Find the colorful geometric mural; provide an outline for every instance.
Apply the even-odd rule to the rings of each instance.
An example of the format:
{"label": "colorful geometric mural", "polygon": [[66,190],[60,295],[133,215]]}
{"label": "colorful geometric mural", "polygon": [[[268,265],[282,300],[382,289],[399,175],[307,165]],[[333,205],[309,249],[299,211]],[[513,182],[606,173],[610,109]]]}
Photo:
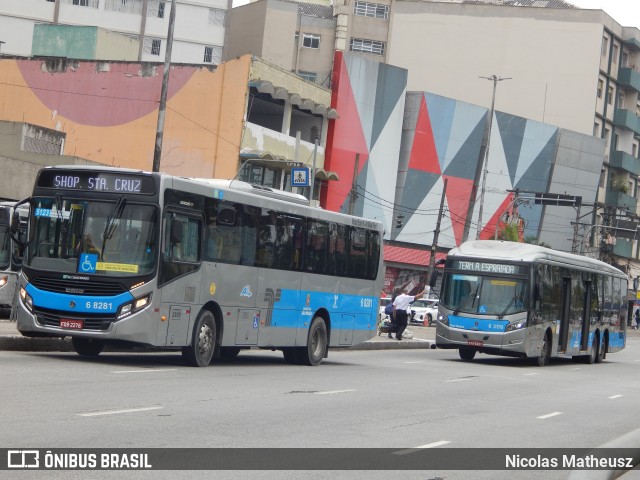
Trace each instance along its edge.
{"label": "colorful geometric mural", "polygon": [[[323,193],[322,204],[329,210],[346,212],[383,221],[388,233],[390,229],[398,170],[397,166],[398,152],[400,147],[407,76],[406,70],[372,61],[342,52],[336,52],[334,64],[332,98],[332,107],[338,111],[340,117],[330,124],[327,140],[328,149],[325,158],[325,168],[338,173],[341,182],[331,182]],[[354,203],[349,194],[354,183],[358,193]],[[354,174],[357,156],[357,170]]]}
{"label": "colorful geometric mural", "polygon": [[[401,229],[395,231],[392,239],[399,240],[431,244],[435,221],[446,178],[447,187],[438,243],[442,246],[454,246],[469,238],[476,238],[479,213],[484,154],[483,140],[487,130],[488,109],[432,94],[411,92],[407,96],[405,111],[405,131],[399,164],[401,170],[406,163],[408,171],[402,190],[400,208],[407,210]],[[507,209],[513,198],[512,190],[546,191],[552,169],[558,128],[495,111],[491,134],[484,199],[481,238],[493,238],[500,215]],[[542,210],[534,208],[526,211],[525,229],[531,234],[536,234]]]}
{"label": "colorful geometric mural", "polygon": [[[402,69],[342,53],[336,53],[331,104],[341,117],[330,126],[325,164],[328,169],[338,172],[341,181],[329,185],[322,200],[325,208],[382,220],[386,229],[385,238],[400,242],[406,247],[432,245],[441,201],[445,201],[437,246],[451,248],[477,236],[488,123],[489,109],[425,92],[405,92],[406,72]],[[501,112],[494,112],[487,160],[480,239],[494,238],[495,230],[503,225],[503,212],[518,225],[521,238],[529,235],[542,239],[549,228],[557,232],[557,223],[569,225],[576,215],[573,209],[566,209],[545,227],[544,207],[532,204],[513,209],[514,192],[548,192],[578,195],[595,202],[601,156],[591,137],[564,132],[557,127]],[[554,172],[555,165],[570,165],[585,181],[576,187],[567,177],[566,167]],[[566,236],[563,232],[552,240],[554,247],[566,250]],[[559,149],[563,137],[571,147]],[[402,215],[398,226],[394,215]],[[447,188],[443,199],[445,180]]]}

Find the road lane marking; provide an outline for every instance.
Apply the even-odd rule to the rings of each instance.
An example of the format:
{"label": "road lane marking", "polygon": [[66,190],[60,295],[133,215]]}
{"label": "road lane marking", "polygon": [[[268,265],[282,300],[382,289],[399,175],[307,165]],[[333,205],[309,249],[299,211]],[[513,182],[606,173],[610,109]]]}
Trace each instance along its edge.
{"label": "road lane marking", "polygon": [[582,368],[580,367],[577,367],[569,369],[572,371],[579,370]]}
{"label": "road lane marking", "polygon": [[80,413],[77,415],[81,416],[88,417],[109,415],[138,412],[145,411],[155,410],[165,408],[162,406],[154,406],[150,407],[144,407],[128,409],[115,410],[111,410],[96,412]]}
{"label": "road lane marking", "polygon": [[407,362],[403,362],[406,364],[411,364],[424,363],[421,361],[411,361]]}
{"label": "road lane marking", "polygon": [[622,397],[624,395],[618,394],[620,395],[614,395],[607,398],[611,399],[614,399]]}
{"label": "road lane marking", "polygon": [[344,389],[346,390],[342,390],[326,391],[314,392],[314,394],[322,395],[335,394],[343,393],[354,392],[357,390],[353,389]]}
{"label": "road lane marking", "polygon": [[116,374],[137,373],[158,372],[163,372],[176,371],[179,369],[143,369],[139,370],[129,370],[113,371],[112,373]]}
{"label": "road lane marking", "polygon": [[537,373],[526,373],[528,374],[524,374],[524,376],[531,376],[539,374]]}
{"label": "road lane marking", "polygon": [[536,418],[540,419],[544,419],[559,415],[563,414],[561,413],[563,412],[555,412],[548,414],[536,417]]}
{"label": "road lane marking", "polygon": [[415,447],[413,448],[402,450],[395,452],[393,452],[393,454],[398,455],[403,455],[413,453],[420,450],[420,449],[424,449],[433,448],[451,443],[451,441],[446,441],[442,440],[440,441],[439,441],[424,445]]}
{"label": "road lane marking", "polygon": [[457,378],[459,379],[454,379],[446,380],[445,383],[460,382],[464,381],[468,381],[472,379],[470,378]]}

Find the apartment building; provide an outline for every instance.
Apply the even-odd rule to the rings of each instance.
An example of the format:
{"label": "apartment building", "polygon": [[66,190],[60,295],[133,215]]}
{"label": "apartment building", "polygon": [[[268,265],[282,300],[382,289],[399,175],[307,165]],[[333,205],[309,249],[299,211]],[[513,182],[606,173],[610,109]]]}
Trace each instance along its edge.
{"label": "apartment building", "polygon": [[[83,59],[105,60],[114,59],[153,62],[164,61],[171,6],[171,0],[3,0],[0,4],[0,54],[9,55],[28,56],[38,54],[76,58],[80,51]],[[221,60],[228,11],[231,7],[231,0],[177,0],[172,49],[172,62],[202,64],[219,64]],[[54,38],[59,48],[50,49]],[[88,30],[80,27],[95,27]]]}
{"label": "apartment building", "polygon": [[227,41],[223,55],[224,62],[244,54],[250,53],[294,73],[307,80],[329,88],[331,83],[335,37],[337,27],[332,8],[329,4],[296,2],[279,0],[261,0],[235,8],[230,11]]}
{"label": "apartment building", "polygon": [[[605,247],[617,265],[634,268],[640,256],[637,239],[640,161],[638,157],[640,130],[640,32],[637,28],[623,27],[604,11],[569,8],[544,8],[472,3],[397,1],[391,18],[390,35],[387,62],[408,69],[407,90],[423,90],[479,105],[489,105],[492,98],[492,83],[483,78],[495,75],[505,79],[496,86],[495,109],[604,139],[606,146],[597,205],[590,216],[587,205],[582,207],[579,233],[598,244],[609,232],[616,242]],[[421,49],[414,48],[419,37]]]}

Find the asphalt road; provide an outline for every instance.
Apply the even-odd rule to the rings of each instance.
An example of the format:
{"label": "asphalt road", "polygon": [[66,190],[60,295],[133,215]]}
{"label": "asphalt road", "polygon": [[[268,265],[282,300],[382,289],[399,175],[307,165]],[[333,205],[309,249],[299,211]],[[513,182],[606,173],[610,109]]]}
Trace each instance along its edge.
{"label": "asphalt road", "polygon": [[[559,358],[543,369],[521,360],[480,355],[471,363],[462,362],[453,350],[390,350],[333,352],[319,368],[286,365],[280,352],[260,351],[242,352],[236,360],[201,369],[185,367],[180,354],[108,353],[89,361],[69,352],[0,352],[2,423],[2,448],[36,448],[277,447],[346,447],[410,449],[416,447],[449,448],[550,448],[592,448],[640,428],[640,384],[637,379],[640,366],[640,338],[630,338],[626,350],[609,356],[603,365],[586,365]],[[215,478],[347,478],[388,479],[567,478],[568,472],[514,471],[368,472],[215,472]],[[91,472],[91,478],[211,478],[211,472]],[[12,478],[87,478],[87,472],[24,472]],[[634,471],[623,478],[640,478]]]}

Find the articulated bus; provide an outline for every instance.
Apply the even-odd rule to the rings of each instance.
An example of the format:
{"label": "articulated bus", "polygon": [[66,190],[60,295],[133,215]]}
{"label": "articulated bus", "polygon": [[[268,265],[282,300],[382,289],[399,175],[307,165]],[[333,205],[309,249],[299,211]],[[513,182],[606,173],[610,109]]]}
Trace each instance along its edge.
{"label": "articulated bus", "polygon": [[17,327],[24,336],[69,336],[78,355],[97,356],[106,344],[117,342],[181,350],[186,361],[193,366],[207,366],[213,358],[233,358],[243,349],[254,347],[282,351],[287,363],[317,365],[327,356],[329,347],[346,347],[366,341],[376,334],[378,296],[383,284],[382,251],[383,228],[381,223],[312,207],[304,196],[231,180],[193,179],[132,170],[75,166],[44,168],[39,172],[30,202],[29,236],[23,264]]}
{"label": "articulated bus", "polygon": [[482,353],[535,359],[540,366],[546,365],[551,357],[565,356],[584,360],[588,363],[600,363],[608,353],[623,349],[626,341],[627,291],[627,278],[624,273],[608,264],[597,260],[533,245],[514,242],[492,241],[469,241],[450,251],[445,264],[436,333],[436,344],[438,348],[458,349],[460,358],[471,361],[478,352]]}
{"label": "articulated bus", "polygon": [[[28,206],[9,201],[1,201],[0,206],[0,310],[4,316],[14,318],[17,299],[18,274],[22,264],[22,250],[21,245],[26,239],[28,215]],[[15,212],[16,216],[16,232],[11,232],[11,224]]]}

